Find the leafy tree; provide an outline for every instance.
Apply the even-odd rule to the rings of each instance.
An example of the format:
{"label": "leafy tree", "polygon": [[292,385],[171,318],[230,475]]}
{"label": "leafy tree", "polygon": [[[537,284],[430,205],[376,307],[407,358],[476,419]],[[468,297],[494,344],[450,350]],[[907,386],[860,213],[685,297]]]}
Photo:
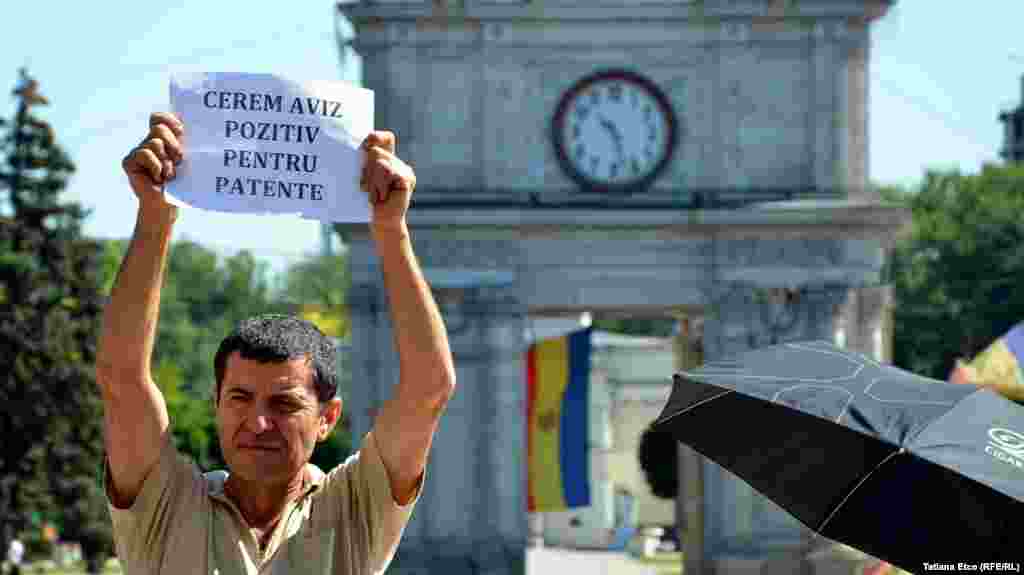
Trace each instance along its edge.
{"label": "leafy tree", "polygon": [[905,202],[913,214],[912,232],[896,248],[891,262],[892,284],[894,288],[894,363],[908,370],[939,379],[946,379],[956,359],[971,357],[1024,318],[1024,298],[1019,297],[1020,286],[1024,285],[1024,166],[987,166],[978,174],[966,175],[953,171],[927,173],[921,188],[914,193],[897,194],[896,200]]}
{"label": "leafy tree", "polygon": [[313,322],[327,335],[340,339],[348,339],[350,326],[346,306],[346,293],[350,283],[345,257],[341,255],[319,255],[309,257],[289,266],[277,282],[277,297],[299,314]]}
{"label": "leafy tree", "polygon": [[0,374],[0,402],[6,407],[0,414],[0,432],[5,444],[0,456],[0,548],[6,549],[7,533],[24,530],[33,511],[58,524],[64,539],[79,541],[92,568],[99,564],[112,548],[110,525],[100,477],[103,462],[102,407],[94,377],[95,346],[101,310],[98,245],[82,237],[81,226],[87,214],[78,204],[60,201],[60,194],[74,170],[73,164],[57,143],[53,129],[35,114],[35,108],[49,103],[38,91],[38,83],[22,70],[20,84],[15,91],[18,103],[14,121],[0,120],[0,155],[0,189],[5,192],[0,220]]}
{"label": "leafy tree", "polygon": [[[350,323],[345,303],[347,290],[350,283],[345,257],[341,255],[318,255],[303,260],[288,267],[278,282],[278,297],[287,305],[289,310],[311,321],[329,336],[341,342],[349,337]],[[351,437],[344,419],[325,441],[317,445],[311,461],[321,469],[328,470],[340,463],[352,452]],[[344,388],[346,367],[339,362],[339,390]]]}
{"label": "leafy tree", "polygon": [[648,427],[641,436],[638,448],[638,460],[652,494],[662,499],[675,499],[678,493],[678,448],[677,441],[671,433],[664,430]]}
{"label": "leafy tree", "polygon": [[181,367],[181,387],[195,397],[210,398],[214,387],[213,358],[221,340],[237,322],[272,308],[269,283],[266,277],[266,265],[257,261],[251,253],[245,250],[221,260],[215,252],[192,241],[179,241],[174,244],[169,255],[166,281],[163,292],[160,323],[154,353],[154,362],[169,360]]}
{"label": "leafy tree", "polygon": [[899,205],[900,206],[907,206],[912,198],[913,194],[910,190],[898,185],[876,185],[874,187],[883,203]]}
{"label": "leafy tree", "polygon": [[[268,279],[265,264],[244,250],[226,258],[194,241],[176,241],[171,247],[161,301],[160,320],[153,358],[154,378],[164,395],[177,447],[205,470],[225,467],[218,440],[212,392],[214,387],[213,357],[222,339],[238,321],[265,312],[293,313],[305,316],[330,335],[347,334],[347,316],[343,307],[347,276],[343,258],[336,256],[318,256],[303,260],[290,267],[278,278]],[[314,452],[313,463],[325,469],[333,467],[352,451],[347,432],[336,432]],[[109,290],[128,243],[123,239],[105,242],[102,268],[105,288]]]}
{"label": "leafy tree", "polygon": [[318,443],[315,449],[310,461],[324,471],[329,471],[334,467],[343,462],[353,451],[352,447],[351,436],[347,429],[343,425],[338,425],[325,441]]}
{"label": "leafy tree", "polygon": [[[161,300],[160,318],[153,355],[154,379],[164,395],[177,448],[204,470],[225,467],[217,436],[212,393],[215,387],[213,359],[219,343],[237,321],[273,307],[265,266],[245,250],[222,260],[216,252],[193,241],[175,241],[170,250]],[[104,243],[102,266],[103,284],[106,290],[110,289],[127,247],[127,240],[109,240]]]}
{"label": "leafy tree", "polygon": [[675,318],[649,317],[628,317],[624,318],[598,318],[594,320],[593,327],[600,330],[631,335],[653,337],[671,337],[674,333],[676,322]]}

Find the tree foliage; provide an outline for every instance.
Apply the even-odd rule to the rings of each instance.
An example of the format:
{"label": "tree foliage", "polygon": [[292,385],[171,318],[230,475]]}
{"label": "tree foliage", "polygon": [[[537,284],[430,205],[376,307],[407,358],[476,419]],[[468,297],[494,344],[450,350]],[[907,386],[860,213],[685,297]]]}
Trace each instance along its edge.
{"label": "tree foliage", "polygon": [[678,493],[678,448],[677,441],[669,431],[648,427],[641,436],[638,448],[638,460],[652,494],[662,499],[674,499]]}
{"label": "tree foliage", "polygon": [[970,358],[1024,318],[1024,244],[1024,166],[986,166],[979,174],[966,175],[951,171],[928,173],[920,189],[913,193],[893,193],[890,197],[909,206],[913,215],[912,232],[896,247],[891,263],[895,302],[894,311],[894,362],[905,369],[939,379],[946,379],[957,358]]}
{"label": "tree foliage", "polygon": [[674,335],[677,321],[673,318],[665,317],[608,317],[596,318],[593,322],[593,327],[600,330],[629,335],[652,337],[669,337]]}
{"label": "tree foliage", "polygon": [[328,254],[310,257],[289,266],[278,284],[279,295],[282,299],[298,309],[300,314],[317,324],[327,335],[340,339],[347,339],[349,335],[349,325],[346,307],[346,294],[350,281],[345,256]]}
{"label": "tree foliage", "polygon": [[[350,333],[350,325],[346,305],[346,293],[350,283],[345,257],[341,255],[322,254],[301,260],[288,267],[279,281],[277,295],[295,313],[313,322],[327,335],[339,341],[347,340]],[[317,445],[311,461],[321,469],[328,470],[340,463],[353,451],[351,439],[343,412],[342,420],[325,442]],[[338,361],[339,396],[345,385],[347,366]]]}
{"label": "tree foliage", "polygon": [[[192,240],[181,240],[171,245],[161,298],[160,315],[153,359],[154,379],[164,395],[177,447],[205,471],[225,467],[218,439],[212,393],[215,388],[213,358],[220,343],[238,321],[265,312],[300,314],[308,318],[329,335],[336,331],[347,333],[347,316],[343,304],[348,280],[343,256],[315,256],[304,259],[288,267],[280,278],[269,278],[266,265],[245,249],[226,257]],[[349,437],[344,429],[339,429],[315,450],[312,462],[324,469],[331,469],[351,452]],[[127,240],[105,241],[103,256],[103,284],[108,293],[127,247]]]}
{"label": "tree foliage", "polygon": [[30,516],[38,515],[59,525],[61,538],[80,542],[87,559],[94,568],[112,548],[109,520],[101,480],[103,454],[102,405],[94,378],[95,347],[101,308],[99,265],[100,247],[82,236],[81,226],[87,214],[79,205],[59,198],[74,168],[48,123],[35,114],[37,107],[48,104],[35,81],[23,71],[16,91],[17,109],[14,120],[0,120],[0,188],[4,193],[0,223],[0,382],[0,436],[5,440],[0,454],[0,548],[6,549],[6,534],[27,530]]}

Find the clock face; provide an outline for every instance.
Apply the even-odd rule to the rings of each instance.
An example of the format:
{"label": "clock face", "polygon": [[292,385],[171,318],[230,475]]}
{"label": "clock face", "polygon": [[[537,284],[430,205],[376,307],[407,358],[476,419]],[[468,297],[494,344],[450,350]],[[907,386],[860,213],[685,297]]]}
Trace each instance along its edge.
{"label": "clock face", "polygon": [[676,144],[676,125],[672,109],[662,92],[650,81],[634,73],[623,71],[606,71],[584,78],[564,95],[554,118],[552,135],[559,160],[570,176],[586,188],[630,191],[644,187],[651,182],[668,163]]}

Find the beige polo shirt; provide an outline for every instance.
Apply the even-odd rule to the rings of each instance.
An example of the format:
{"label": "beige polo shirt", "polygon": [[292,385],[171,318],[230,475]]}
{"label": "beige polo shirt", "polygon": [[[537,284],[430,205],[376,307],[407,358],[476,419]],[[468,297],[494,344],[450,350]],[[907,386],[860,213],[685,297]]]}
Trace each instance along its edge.
{"label": "beige polo shirt", "polygon": [[310,463],[311,478],[301,496],[287,506],[265,550],[261,550],[255,535],[248,527],[238,509],[223,493],[225,473],[202,474],[196,465],[177,452],[170,432],[157,464],[145,480],[139,494],[128,509],[118,509],[109,500],[109,470],[106,475],[108,502],[112,517],[115,544],[124,574],[186,574],[246,575],[297,574],[374,575],[383,573],[392,559],[422,487],[422,481],[412,501],[403,507],[395,504],[388,477],[371,432],[365,436],[361,449],[326,475]]}

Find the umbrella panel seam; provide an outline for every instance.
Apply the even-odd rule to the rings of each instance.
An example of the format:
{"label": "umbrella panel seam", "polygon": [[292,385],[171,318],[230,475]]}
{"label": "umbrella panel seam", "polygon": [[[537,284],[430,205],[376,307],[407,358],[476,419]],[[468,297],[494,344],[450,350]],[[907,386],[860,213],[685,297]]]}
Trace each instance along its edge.
{"label": "umbrella panel seam", "polygon": [[895,456],[905,452],[905,448],[900,448],[887,456],[862,478],[857,483],[842,499],[815,530],[815,531],[824,536],[824,530],[828,524],[860,487],[865,483],[883,466],[895,457]]}
{"label": "umbrella panel seam", "polygon": [[663,424],[677,417],[685,414],[702,405],[710,402],[730,394],[739,393],[733,390],[726,389],[713,396],[699,401],[655,423],[659,425]]}
{"label": "umbrella panel seam", "polygon": [[[964,396],[957,401],[952,408],[946,411],[928,422],[915,432],[914,436],[907,436],[903,442],[908,450],[913,451],[923,446],[918,444],[920,437],[931,428],[936,426],[946,419],[953,416],[949,415],[955,412],[955,407],[963,403],[977,395],[987,391],[995,393],[978,385],[976,390]],[[971,384],[959,384],[962,385],[973,385]]]}

